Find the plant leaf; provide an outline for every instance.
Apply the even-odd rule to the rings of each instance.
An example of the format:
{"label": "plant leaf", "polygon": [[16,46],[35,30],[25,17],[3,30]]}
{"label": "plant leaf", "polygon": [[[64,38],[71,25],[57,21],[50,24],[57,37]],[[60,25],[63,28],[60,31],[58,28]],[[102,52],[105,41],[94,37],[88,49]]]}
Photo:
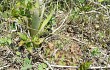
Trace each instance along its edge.
{"label": "plant leaf", "polygon": [[30,68],[32,68],[31,61],[33,61],[28,58],[25,58],[24,61],[23,65],[21,69],[22,70],[26,70]]}
{"label": "plant leaf", "polygon": [[18,32],[18,34],[22,40],[26,41],[28,39],[27,35],[22,33]]}
{"label": "plant leaf", "polygon": [[33,49],[33,47],[27,47],[27,50],[32,53]]}
{"label": "plant leaf", "polygon": [[18,52],[17,50],[16,55],[21,55],[21,52]]}
{"label": "plant leaf", "polygon": [[82,63],[79,68],[78,70],[87,70],[90,66],[92,63],[90,60],[89,62],[87,61],[83,63]]}
{"label": "plant leaf", "polygon": [[39,29],[38,33],[42,32],[42,31],[47,24],[51,18],[53,14],[53,10],[50,14],[50,15],[47,16],[47,19],[45,19],[39,28]]}
{"label": "plant leaf", "polygon": [[38,70],[43,70],[43,68],[41,64],[38,65]]}
{"label": "plant leaf", "polygon": [[39,13],[39,9],[35,9],[32,15],[32,24],[30,24],[32,29],[31,29],[30,33],[32,37],[33,36],[37,34],[38,29],[40,25],[40,20]]}
{"label": "plant leaf", "polygon": [[19,46],[23,46],[25,42],[26,41],[21,40],[18,44]]}
{"label": "plant leaf", "polygon": [[0,38],[0,44],[11,44],[12,42],[13,41],[9,38]]}
{"label": "plant leaf", "polygon": [[101,2],[105,0],[103,0],[98,0],[98,2]]}
{"label": "plant leaf", "polygon": [[38,70],[45,70],[47,67],[48,66],[44,63],[42,63],[38,65]]}
{"label": "plant leaf", "polygon": [[42,21],[45,9],[45,5],[44,3],[42,10],[41,16],[40,17],[41,22]]}
{"label": "plant leaf", "polygon": [[84,3],[86,1],[84,0],[79,0],[80,3]]}
{"label": "plant leaf", "polygon": [[38,45],[42,43],[44,40],[44,38],[42,38],[34,37],[33,40],[34,44]]}

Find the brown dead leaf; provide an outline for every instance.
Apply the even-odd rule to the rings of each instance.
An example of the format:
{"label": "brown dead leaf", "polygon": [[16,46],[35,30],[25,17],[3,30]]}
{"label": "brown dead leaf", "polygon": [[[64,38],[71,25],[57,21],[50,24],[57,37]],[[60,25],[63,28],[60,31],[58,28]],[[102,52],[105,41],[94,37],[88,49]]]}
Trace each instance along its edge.
{"label": "brown dead leaf", "polygon": [[70,52],[75,55],[79,56],[82,55],[81,50],[78,44],[77,43],[73,43],[70,48]]}

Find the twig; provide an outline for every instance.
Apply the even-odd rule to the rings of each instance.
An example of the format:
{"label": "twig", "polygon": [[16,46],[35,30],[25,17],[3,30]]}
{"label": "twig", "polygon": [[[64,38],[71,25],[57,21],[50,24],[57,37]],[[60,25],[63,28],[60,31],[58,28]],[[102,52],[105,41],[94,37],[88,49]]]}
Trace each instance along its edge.
{"label": "twig", "polygon": [[103,5],[97,2],[92,2],[94,1],[89,0],[90,2],[96,4],[94,5],[99,5],[105,9],[107,9],[106,6]]}
{"label": "twig", "polygon": [[50,65],[53,67],[65,68],[72,68],[77,69],[79,67],[75,66],[68,66],[56,65]]}
{"label": "twig", "polygon": [[78,42],[84,44],[88,44],[85,42],[83,42],[78,39],[74,37],[72,37],[73,40],[78,41]]}
{"label": "twig", "polygon": [[[56,67],[61,68],[59,67],[64,68],[71,68],[78,69],[80,67],[76,66],[68,66],[56,65],[51,65],[52,67]],[[91,67],[88,69],[109,69],[110,67],[110,66],[107,66],[103,67],[100,66],[96,67]]]}
{"label": "twig", "polygon": [[110,67],[110,66],[107,66],[103,67],[100,66],[96,67],[91,67],[88,69],[109,69]]}
{"label": "twig", "polygon": [[41,54],[39,54],[40,58],[44,60],[42,61],[47,64],[51,70],[53,70],[52,66],[47,62],[49,61],[47,61],[43,58]]}
{"label": "twig", "polygon": [[103,13],[93,10],[91,11],[80,13],[79,12],[80,15],[84,14],[95,13],[101,14]]}
{"label": "twig", "polygon": [[[95,10],[93,10],[86,12],[79,13],[80,15],[85,14],[97,13],[100,14],[104,15],[103,13],[102,13],[96,10],[103,9],[107,10],[107,6],[110,6],[108,5],[105,6],[97,2],[94,2],[90,0],[87,1],[94,4],[94,5],[98,5],[102,7],[100,7]],[[109,15],[105,15],[105,16],[108,16],[109,18]]]}
{"label": "twig", "polygon": [[64,23],[69,16],[69,14],[70,14],[72,10],[70,10],[70,11],[66,17],[60,22],[61,25],[51,33],[54,33],[61,28],[64,24]]}
{"label": "twig", "polygon": [[0,67],[0,70],[5,69],[3,68],[7,68],[11,65],[6,65],[2,67]]}

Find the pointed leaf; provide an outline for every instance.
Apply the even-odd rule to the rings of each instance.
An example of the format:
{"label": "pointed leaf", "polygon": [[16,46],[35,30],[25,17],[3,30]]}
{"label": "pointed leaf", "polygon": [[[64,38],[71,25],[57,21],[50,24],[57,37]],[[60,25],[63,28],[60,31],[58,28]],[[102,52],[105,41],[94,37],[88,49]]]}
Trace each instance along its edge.
{"label": "pointed leaf", "polygon": [[53,14],[53,10],[50,14],[50,15],[47,16],[47,19],[45,19],[39,28],[39,32],[41,32],[47,24],[51,18]]}
{"label": "pointed leaf", "polygon": [[18,32],[18,34],[22,40],[26,41],[28,39],[27,35],[22,33]]}
{"label": "pointed leaf", "polygon": [[98,0],[98,2],[101,2],[105,0],[103,0]]}
{"label": "pointed leaf", "polygon": [[84,0],[79,0],[80,3],[84,3],[86,1]]}

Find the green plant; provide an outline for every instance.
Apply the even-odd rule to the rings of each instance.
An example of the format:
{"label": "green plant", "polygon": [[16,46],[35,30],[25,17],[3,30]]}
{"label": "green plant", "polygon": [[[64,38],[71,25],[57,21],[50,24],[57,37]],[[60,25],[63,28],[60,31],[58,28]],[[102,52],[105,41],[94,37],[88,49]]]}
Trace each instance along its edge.
{"label": "green plant", "polygon": [[26,34],[18,32],[18,34],[21,39],[21,40],[18,44],[19,46],[23,46],[30,52],[34,51],[33,50],[33,48],[39,47],[39,46],[44,40],[44,38],[40,38],[37,36],[32,37],[28,37]]}
{"label": "green plant", "polygon": [[[38,6],[41,4],[39,4],[39,0],[36,0],[34,4],[31,0],[25,1],[27,0],[19,2],[16,4],[20,6],[22,4],[26,6],[23,6],[24,10],[25,13],[23,14],[22,12],[21,14],[19,13],[20,16],[22,14],[21,18],[23,18],[25,15],[27,17],[29,22],[27,23],[29,27],[30,35],[30,37],[28,36],[24,33],[22,33],[18,32],[18,34],[22,40],[21,40],[19,44],[21,45],[19,46],[24,45],[27,50],[31,52],[34,47],[37,47],[43,42],[44,38],[39,38],[46,32],[48,32],[48,30],[44,27],[48,26],[49,21],[51,20],[54,13],[54,10],[56,9],[51,9],[51,12],[48,13],[44,11],[46,10],[45,4],[43,4],[43,7]],[[19,6],[18,8],[20,9]],[[45,15],[45,19],[44,17]]]}
{"label": "green plant", "polygon": [[84,0],[77,0],[81,3],[84,3],[86,1]]}
{"label": "green plant", "polygon": [[10,37],[2,37],[4,38],[0,38],[0,45],[9,45],[13,42],[12,41]]}
{"label": "green plant", "polygon": [[85,62],[81,64],[78,70],[87,70],[90,66],[92,63],[93,62]]}
{"label": "green plant", "polygon": [[103,2],[105,0],[98,0],[98,2]]}
{"label": "green plant", "polygon": [[23,67],[22,65],[21,70],[26,70],[32,68],[31,60],[32,62],[32,60],[28,58],[24,58]]}
{"label": "green plant", "polygon": [[46,70],[47,66],[45,63],[42,63],[38,65],[38,70]]}
{"label": "green plant", "polygon": [[91,52],[92,56],[96,56],[100,54],[100,52],[98,48],[94,48]]}
{"label": "green plant", "polygon": [[[44,14],[45,16],[45,11],[46,7],[45,9],[45,3],[41,9],[39,5],[39,2],[36,1],[35,6],[36,7],[32,7],[34,8],[30,11],[33,11],[32,18],[31,16],[32,20],[32,24],[30,24],[30,27],[33,29],[30,29],[30,33],[31,37],[32,37],[39,34],[40,35],[43,31],[45,27],[52,17],[53,14],[55,9],[51,9],[51,12],[48,12],[51,14],[47,15],[46,14],[46,19],[43,19]],[[42,11],[41,13],[39,12]]]}

